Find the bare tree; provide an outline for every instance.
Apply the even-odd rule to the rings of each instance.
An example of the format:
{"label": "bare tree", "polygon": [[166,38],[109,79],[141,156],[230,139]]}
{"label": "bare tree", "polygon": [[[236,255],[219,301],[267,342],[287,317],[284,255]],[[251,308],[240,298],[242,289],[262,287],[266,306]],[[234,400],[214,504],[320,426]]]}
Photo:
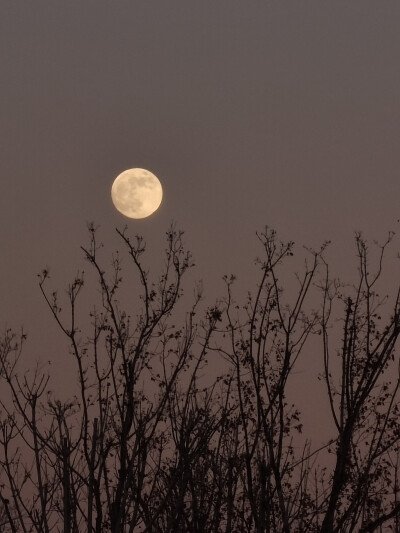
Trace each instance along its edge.
{"label": "bare tree", "polygon": [[[397,461],[400,433],[398,396],[400,381],[397,367],[399,363],[395,359],[395,349],[400,332],[400,304],[398,287],[394,295],[391,314],[385,318],[386,311],[382,308],[386,298],[380,298],[376,288],[381,275],[385,250],[392,239],[392,234],[381,248],[376,272],[371,272],[367,244],[359,233],[356,240],[359,263],[358,272],[358,283],[348,295],[341,294],[338,284],[327,280],[323,290],[324,300],[322,319],[325,377],[331,410],[336,430],[336,462],[332,477],[326,511],[321,528],[321,532],[346,531],[374,531],[400,513],[400,506],[397,502]],[[343,338],[339,353],[341,362],[340,374],[336,380],[331,372],[331,349],[329,337],[329,322],[334,298],[338,298],[344,303]]]}
{"label": "bare tree", "polygon": [[[68,288],[66,302],[51,287],[47,269],[40,274],[39,287],[67,345],[78,376],[78,387],[67,401],[52,391],[49,368],[39,365],[23,374],[21,360],[26,335],[5,331],[0,348],[2,387],[0,427],[0,516],[2,531],[9,532],[177,532],[337,532],[398,530],[400,507],[398,500],[399,428],[397,339],[399,334],[399,295],[397,291],[392,302],[377,295],[385,253],[393,236],[380,248],[377,270],[371,275],[368,247],[360,234],[355,238],[359,263],[357,285],[349,288],[330,278],[323,245],[319,251],[307,250],[303,271],[295,277],[298,289],[289,289],[283,270],[293,254],[293,243],[281,243],[270,229],[259,235],[264,256],[259,260],[260,278],[254,294],[241,306],[235,301],[234,278],[226,276],[226,297],[206,308],[198,287],[185,315],[178,309],[184,275],[193,266],[190,254],[183,248],[182,233],[171,227],[167,233],[164,268],[158,278],[152,279],[144,264],[145,244],[141,237],[130,238],[125,231],[118,231],[126,255],[114,254],[107,270],[94,226],[89,226],[90,244],[82,250],[97,284],[99,298],[85,319],[85,290],[95,302],[96,297],[86,286],[87,274],[79,273]],[[291,398],[291,377],[311,337],[321,339],[321,367],[333,421],[331,435],[314,446],[303,430],[302,414]],[[221,374],[212,378],[208,357],[219,358]],[[130,281],[129,274],[136,274],[136,282]]]}

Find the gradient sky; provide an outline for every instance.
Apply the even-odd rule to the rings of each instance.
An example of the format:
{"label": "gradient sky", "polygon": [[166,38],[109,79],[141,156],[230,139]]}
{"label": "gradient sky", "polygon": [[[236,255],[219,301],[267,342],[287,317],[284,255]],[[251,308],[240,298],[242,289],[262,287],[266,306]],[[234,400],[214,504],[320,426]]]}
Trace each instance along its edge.
{"label": "gradient sky", "polygon": [[[45,265],[50,267],[54,284],[62,289],[83,264],[80,245],[87,243],[86,222],[93,221],[101,226],[101,236],[111,251],[117,246],[113,228],[127,225],[131,234],[142,233],[157,257],[171,219],[186,232],[186,241],[197,261],[196,277],[205,279],[205,291],[212,301],[222,289],[221,278],[224,273],[236,273],[243,287],[253,283],[253,258],[260,252],[255,234],[268,223],[283,238],[313,247],[330,238],[333,266],[340,274],[352,260],[353,231],[362,229],[367,237],[383,239],[389,229],[398,229],[400,182],[398,172],[400,165],[400,1],[351,0],[330,2],[311,1],[175,0],[1,1],[0,6],[0,159],[1,323],[17,328],[23,324],[30,335],[32,356],[48,356],[55,329],[38,291],[36,275]],[[158,176],[164,187],[164,201],[157,214],[147,219],[132,222],[116,212],[110,200],[110,187],[117,174],[132,166],[146,168]]]}

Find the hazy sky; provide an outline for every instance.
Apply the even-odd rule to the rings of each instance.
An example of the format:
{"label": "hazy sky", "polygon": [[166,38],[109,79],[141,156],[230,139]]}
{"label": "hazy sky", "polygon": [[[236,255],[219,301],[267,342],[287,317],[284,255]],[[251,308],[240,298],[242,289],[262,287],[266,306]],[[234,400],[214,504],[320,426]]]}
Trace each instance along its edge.
{"label": "hazy sky", "polygon": [[[0,239],[2,251],[0,286],[2,306],[1,323],[16,327],[23,324],[31,335],[33,348],[40,344],[47,358],[46,340],[55,329],[38,291],[36,276],[43,266],[50,266],[55,286],[63,287],[82,264],[79,246],[87,242],[86,222],[95,221],[111,251],[117,246],[113,228],[128,225],[131,234],[143,233],[152,250],[161,250],[166,229],[172,219],[183,229],[198,266],[196,276],[203,279],[211,300],[218,294],[222,274],[233,272],[246,284],[254,257],[259,253],[255,232],[268,224],[276,229],[282,238],[313,246],[327,239],[333,240],[332,257],[339,271],[349,260],[353,231],[361,228],[369,238],[383,238],[388,230],[398,228],[399,209],[400,125],[400,2],[359,0],[327,2],[314,1],[172,0],[1,1],[0,6],[0,140],[1,152]],[[158,176],[164,187],[164,202],[154,217],[132,222],[115,211],[110,198],[110,186],[117,174],[130,167],[147,168]]]}

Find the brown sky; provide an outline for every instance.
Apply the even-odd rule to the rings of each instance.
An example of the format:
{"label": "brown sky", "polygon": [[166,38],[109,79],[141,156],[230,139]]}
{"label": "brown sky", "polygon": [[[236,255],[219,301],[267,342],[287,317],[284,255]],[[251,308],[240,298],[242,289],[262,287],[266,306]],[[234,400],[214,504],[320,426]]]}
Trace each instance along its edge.
{"label": "brown sky", "polygon": [[[116,246],[113,228],[127,223],[131,233],[143,233],[153,250],[159,250],[170,220],[186,231],[187,242],[194,253],[198,267],[196,276],[203,279],[211,300],[221,288],[220,277],[227,272],[237,273],[244,288],[252,276],[252,258],[259,253],[255,233],[267,224],[277,229],[282,238],[313,246],[328,238],[333,241],[331,257],[339,273],[354,260],[350,255],[353,231],[361,228],[369,238],[384,238],[388,229],[398,229],[400,180],[397,173],[400,166],[400,2],[359,0],[327,2],[313,1],[174,0],[84,1],[1,1],[0,6],[0,160],[1,324],[24,325],[31,335],[33,350],[51,351],[42,340],[52,336],[51,322],[38,291],[35,274],[45,265],[51,266],[55,285],[64,286],[82,264],[79,246],[86,241],[85,222],[95,220],[111,250]],[[164,188],[164,202],[155,216],[139,221],[129,221],[116,212],[110,200],[110,187],[117,174],[130,167],[145,167],[159,176]]]}

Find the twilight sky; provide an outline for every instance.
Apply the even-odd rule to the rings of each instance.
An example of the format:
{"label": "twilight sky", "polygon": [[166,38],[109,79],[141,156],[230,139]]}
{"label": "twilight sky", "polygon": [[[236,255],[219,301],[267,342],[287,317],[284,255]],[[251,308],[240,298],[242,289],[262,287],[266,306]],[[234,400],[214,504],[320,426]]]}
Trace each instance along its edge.
{"label": "twilight sky", "polygon": [[[0,167],[1,323],[17,328],[22,324],[30,334],[32,350],[51,351],[42,343],[56,331],[38,291],[36,275],[45,265],[50,267],[54,285],[63,288],[83,264],[80,245],[87,243],[86,222],[93,221],[101,226],[101,236],[111,252],[118,245],[113,229],[127,224],[131,234],[142,233],[157,257],[171,219],[186,232],[186,241],[197,261],[196,278],[203,278],[206,293],[212,301],[222,289],[222,274],[235,272],[245,288],[252,283],[253,258],[260,252],[255,234],[267,224],[277,229],[281,238],[312,246],[331,238],[331,259],[339,274],[353,262],[353,230],[363,230],[370,239],[383,239],[389,229],[398,229],[400,186],[398,171],[400,164],[400,4],[397,0],[380,2],[364,0],[326,2],[312,1],[175,0],[83,1],[26,0],[0,3]],[[120,172],[132,167],[146,168],[158,176],[164,187],[164,202],[155,216],[138,221],[127,220],[113,208],[109,187]]]}

